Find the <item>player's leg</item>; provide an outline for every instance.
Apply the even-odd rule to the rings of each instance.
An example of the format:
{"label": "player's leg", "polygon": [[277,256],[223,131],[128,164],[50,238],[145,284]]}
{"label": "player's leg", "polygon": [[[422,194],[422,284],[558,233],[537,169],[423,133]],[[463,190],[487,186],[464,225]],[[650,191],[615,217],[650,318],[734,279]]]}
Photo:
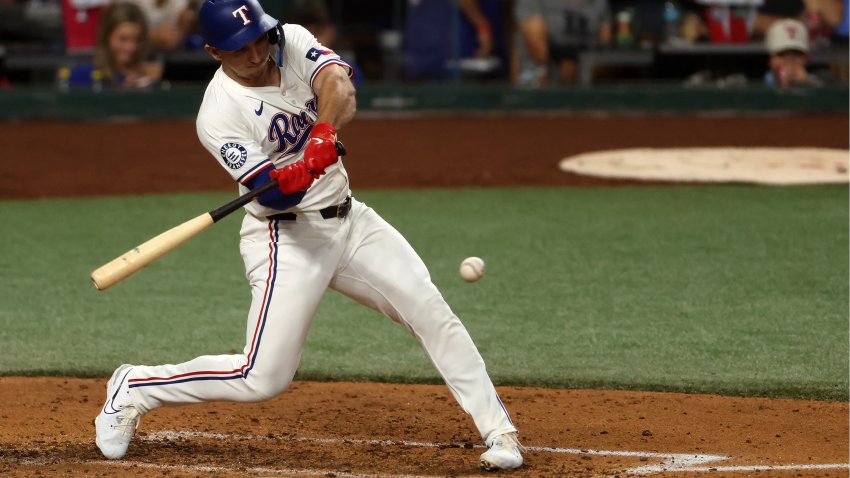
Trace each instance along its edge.
{"label": "player's leg", "polygon": [[[245,402],[265,400],[285,390],[297,369],[309,325],[321,298],[335,270],[341,250],[336,239],[340,231],[330,230],[309,231],[308,225],[292,222],[259,220],[248,217],[243,224],[241,250],[252,291],[252,303],[248,318],[245,349],[242,354],[203,356],[177,365],[139,366],[119,369],[110,381],[106,406],[96,420],[98,444],[108,458],[120,458],[124,454],[140,415],[159,406],[186,404],[220,400]],[[132,414],[130,427],[124,415]]]}
{"label": "player's leg", "polygon": [[331,287],[384,314],[407,327],[421,344],[462,408],[471,415],[482,437],[489,445],[495,437],[516,431],[487,373],[484,362],[466,329],[452,311],[432,282],[427,268],[403,236],[365,205],[354,200],[350,219],[352,228],[347,248],[342,257],[343,266],[331,283]]}
{"label": "player's leg", "polygon": [[259,221],[249,216],[245,222],[241,250],[252,292],[252,300],[246,331],[246,342],[243,354],[203,356],[181,364],[134,368],[128,380],[132,398],[144,412],[165,404],[183,404],[210,401],[261,401],[277,395],[288,386],[299,364],[302,349],[311,320],[336,267],[341,247],[334,246],[333,229],[319,230],[297,221]]}

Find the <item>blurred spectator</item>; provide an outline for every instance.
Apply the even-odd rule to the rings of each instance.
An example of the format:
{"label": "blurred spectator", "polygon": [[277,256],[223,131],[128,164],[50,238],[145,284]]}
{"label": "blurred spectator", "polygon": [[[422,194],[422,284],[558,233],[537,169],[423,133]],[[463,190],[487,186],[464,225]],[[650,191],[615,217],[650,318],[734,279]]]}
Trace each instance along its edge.
{"label": "blurred spectator", "polygon": [[703,16],[705,19],[710,41],[714,43],[749,43],[758,33],[755,28],[756,20],[758,16],[758,7],[763,4],[764,0],[738,0],[734,1],[724,0],[697,0],[698,4],[704,6]]}
{"label": "blurred spectator", "polygon": [[189,35],[197,30],[197,16],[200,6],[198,1],[188,0],[121,0],[139,5],[147,20],[149,29],[151,46],[155,49],[166,51],[174,50],[180,48],[201,48],[204,42]]}
{"label": "blurred spectator", "polygon": [[826,24],[831,28],[835,28],[841,24],[844,16],[844,11],[846,7],[846,0],[806,0],[806,10],[809,12],[814,12],[818,13]]}
{"label": "blurred spectator", "polygon": [[[844,9],[842,0],[768,0],[759,9],[755,24],[756,33],[766,34],[772,23],[783,18],[793,18],[804,22],[813,37],[815,33],[828,36],[830,30],[839,26],[842,22]],[[815,29],[820,29],[820,32],[814,32]]]}
{"label": "blurred spectator", "polygon": [[[840,45],[846,48],[848,44],[848,30],[850,27],[850,9],[848,0],[843,0],[843,5],[842,20],[833,31],[832,42],[835,44]],[[850,65],[846,62],[833,64],[831,67],[832,72],[837,79],[846,85],[850,79]]]}
{"label": "blurred spectator", "polygon": [[411,79],[444,79],[463,74],[484,75],[496,73],[505,63],[503,32],[502,2],[498,0],[408,0],[407,16],[403,44],[405,75]]}
{"label": "blurred spectator", "polygon": [[705,20],[704,13],[705,6],[697,8],[691,5],[687,5],[688,8],[684,9],[682,14],[680,31],[680,35],[683,41],[687,43],[695,43],[710,40],[710,32]]}
{"label": "blurred spectator", "polygon": [[517,55],[518,69],[516,76],[516,83],[527,86],[538,86],[548,81],[550,63],[557,67],[557,77],[562,82],[572,83],[576,80],[578,52],[601,44],[608,44],[611,40],[610,6],[607,0],[516,0],[514,13],[518,27]]}
{"label": "blurred spectator", "polygon": [[325,2],[320,0],[300,2],[285,12],[281,20],[285,23],[291,23],[303,26],[324,46],[336,52],[354,71],[351,80],[356,85],[361,84],[364,78],[361,69],[357,64],[354,52],[338,45],[338,31],[336,25],[332,22]]}
{"label": "blurred spectator", "polygon": [[766,1],[763,6],[759,7],[755,25],[755,30],[757,34],[766,36],[768,30],[773,23],[784,18],[792,18],[802,20],[804,15],[805,9],[804,0],[774,0],[770,1]]}
{"label": "blurred spectator", "polygon": [[69,72],[62,68],[59,73],[60,84],[67,82],[69,87],[105,88],[146,88],[159,81],[162,75],[162,64],[146,61],[149,36],[145,17],[140,8],[134,4],[126,3],[114,3],[104,9],[101,16],[93,62],[78,65]]}
{"label": "blurred spectator", "polygon": [[776,20],[769,28],[766,36],[765,43],[770,55],[769,60],[770,69],[765,76],[765,84],[774,87],[787,88],[793,86],[822,86],[822,81],[807,71],[806,66],[808,62],[809,40],[806,28],[801,22],[793,19]]}
{"label": "blurred spectator", "polygon": [[90,55],[94,49],[101,12],[109,2],[109,0],[61,0],[65,46],[66,53],[72,54]]}
{"label": "blurred spectator", "polygon": [[842,10],[840,23],[833,29],[833,35],[836,40],[846,44],[848,37],[848,27],[850,27],[850,9],[848,5],[848,0],[843,0]]}

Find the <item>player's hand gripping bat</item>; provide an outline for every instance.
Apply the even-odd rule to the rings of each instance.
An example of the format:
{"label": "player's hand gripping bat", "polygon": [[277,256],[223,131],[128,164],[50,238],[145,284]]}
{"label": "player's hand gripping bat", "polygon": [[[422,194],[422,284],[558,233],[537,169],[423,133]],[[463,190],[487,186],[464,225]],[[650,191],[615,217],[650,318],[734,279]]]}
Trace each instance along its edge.
{"label": "player's hand gripping bat", "polygon": [[[91,279],[94,285],[98,290],[103,291],[128,277],[145,266],[155,261],[184,243],[205,229],[248,203],[258,196],[278,187],[278,181],[272,181],[241,196],[213,210],[200,215],[152,238],[97,269],[91,275]],[[339,156],[344,156],[346,151],[342,143],[337,141],[336,145]]]}

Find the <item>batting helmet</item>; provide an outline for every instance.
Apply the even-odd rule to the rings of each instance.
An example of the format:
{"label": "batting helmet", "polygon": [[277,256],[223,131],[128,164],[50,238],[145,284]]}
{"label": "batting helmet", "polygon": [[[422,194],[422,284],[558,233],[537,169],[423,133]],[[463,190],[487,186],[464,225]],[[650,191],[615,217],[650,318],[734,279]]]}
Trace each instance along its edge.
{"label": "batting helmet", "polygon": [[268,34],[270,43],[277,44],[281,39],[281,31],[279,21],[264,12],[257,0],[205,0],[199,12],[199,19],[200,33],[206,43],[220,50],[227,51],[236,51],[264,34]]}

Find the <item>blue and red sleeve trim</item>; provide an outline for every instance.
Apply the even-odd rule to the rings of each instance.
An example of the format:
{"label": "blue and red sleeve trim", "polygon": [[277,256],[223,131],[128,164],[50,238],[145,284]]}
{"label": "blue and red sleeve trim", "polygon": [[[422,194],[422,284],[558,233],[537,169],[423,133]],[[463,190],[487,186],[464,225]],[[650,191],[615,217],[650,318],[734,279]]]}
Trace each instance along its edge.
{"label": "blue and red sleeve trim", "polygon": [[313,88],[313,83],[315,79],[318,75],[320,71],[329,66],[335,64],[342,66],[346,69],[349,77],[352,77],[354,74],[354,69],[347,63],[340,59],[328,59],[317,66],[314,70],[310,77],[309,82],[311,89]]}
{"label": "blue and red sleeve trim", "polygon": [[244,173],[236,180],[240,183],[248,187],[247,183],[263,170],[274,166],[269,160],[264,160],[251,168]]}

